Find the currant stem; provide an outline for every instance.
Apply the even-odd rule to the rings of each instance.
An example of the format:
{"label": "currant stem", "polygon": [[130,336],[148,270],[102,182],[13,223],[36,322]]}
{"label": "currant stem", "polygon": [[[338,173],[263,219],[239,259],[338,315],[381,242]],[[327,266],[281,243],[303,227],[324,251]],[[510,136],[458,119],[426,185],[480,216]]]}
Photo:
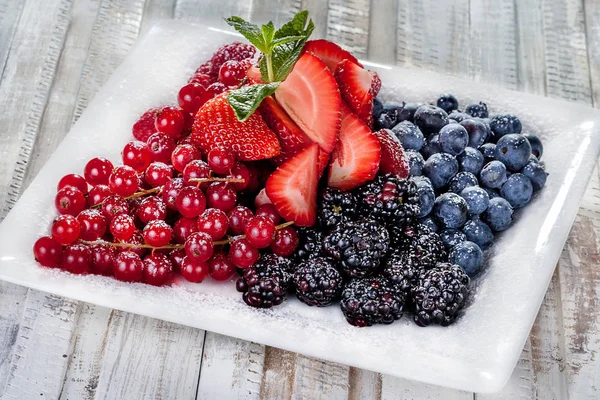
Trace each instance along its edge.
{"label": "currant stem", "polygon": [[[137,192],[130,196],[124,197],[123,198],[123,199],[127,199],[141,197],[145,196],[149,194],[156,193],[162,190],[163,186],[153,188]],[[103,201],[98,204],[93,205],[91,208],[97,208],[102,206],[103,202]]]}
{"label": "currant stem", "polygon": [[243,183],[246,181],[245,180],[241,178],[227,177],[209,177],[205,178],[193,178],[189,179],[189,182],[196,183],[217,182],[239,183]]}

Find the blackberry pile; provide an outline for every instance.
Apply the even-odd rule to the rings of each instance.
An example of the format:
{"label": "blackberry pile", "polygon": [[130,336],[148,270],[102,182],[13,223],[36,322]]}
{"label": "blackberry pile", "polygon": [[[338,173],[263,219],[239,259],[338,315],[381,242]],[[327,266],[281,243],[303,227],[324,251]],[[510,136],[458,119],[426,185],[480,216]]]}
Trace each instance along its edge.
{"label": "blackberry pile", "polygon": [[390,228],[391,244],[392,248],[400,250],[407,253],[407,257],[412,259],[422,267],[426,269],[433,268],[437,263],[447,259],[447,253],[443,242],[439,235],[426,226],[421,224],[412,224],[401,227],[396,227]]}
{"label": "blackberry pile", "polygon": [[245,269],[242,276],[236,281],[236,289],[243,294],[243,299],[246,304],[252,307],[261,308],[269,308],[281,304],[284,300],[285,295],[289,288],[291,283],[291,276],[290,274],[292,267],[290,260],[273,254],[265,254],[252,266]]}
{"label": "blackberry pile", "polygon": [[339,298],[343,285],[342,277],[336,268],[333,260],[323,257],[315,257],[300,264],[294,275],[294,282],[296,294],[299,300],[309,305],[322,307],[330,304]]}
{"label": "blackberry pile", "polygon": [[342,293],[341,308],[346,320],[352,325],[360,327],[371,326],[375,324],[391,324],[402,316],[405,301],[405,297],[402,291],[393,283],[387,279],[381,276],[375,276],[371,277],[354,279],[347,284]]}
{"label": "blackberry pile", "polygon": [[343,192],[334,188],[326,188],[321,195],[321,199],[318,210],[318,220],[319,226],[326,230],[332,229],[342,223],[353,220],[357,214],[356,210],[357,206],[355,196],[349,192]]}

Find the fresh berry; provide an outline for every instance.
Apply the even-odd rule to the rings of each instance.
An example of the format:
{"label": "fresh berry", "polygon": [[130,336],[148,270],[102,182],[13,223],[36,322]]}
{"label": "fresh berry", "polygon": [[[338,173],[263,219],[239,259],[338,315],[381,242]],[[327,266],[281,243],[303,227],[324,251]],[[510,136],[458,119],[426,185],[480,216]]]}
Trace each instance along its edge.
{"label": "fresh berry", "polygon": [[264,204],[273,204],[269,198],[266,193],[266,192],[265,188],[261,189],[257,196],[255,197],[254,204],[255,208],[257,208]]}
{"label": "fresh berry", "polygon": [[69,174],[62,177],[57,186],[58,191],[65,187],[72,187],[77,189],[84,194],[88,194],[88,185],[85,179],[81,176],[77,174]]}
{"label": "fresh berry", "polygon": [[261,84],[265,83],[262,79],[262,74],[259,67],[254,65],[251,65],[246,71],[246,76],[248,79],[250,84]]}
{"label": "fresh berry", "polygon": [[61,244],[49,236],[43,236],[36,241],[33,248],[34,257],[38,263],[45,267],[54,268],[59,268],[62,266],[63,254],[63,250]]}
{"label": "fresh berry", "polygon": [[441,147],[439,143],[439,135],[437,134],[432,134],[427,140],[425,145],[422,149],[421,152],[425,160],[429,159],[431,157],[436,154],[441,152]]}
{"label": "fresh berry", "polygon": [[215,253],[208,263],[209,265],[209,274],[211,278],[217,281],[226,281],[231,279],[236,273],[236,268],[227,257],[222,253]]}
{"label": "fresh berry", "polygon": [[121,197],[117,195],[111,195],[103,199],[101,209],[102,213],[107,220],[107,221],[111,221],[115,216],[122,214],[129,214],[129,204],[126,200]]}
{"label": "fresh berry", "polygon": [[236,191],[242,191],[248,188],[251,178],[251,174],[249,168],[244,164],[240,162],[235,162],[232,168],[231,167],[230,175],[232,178],[241,180],[241,182],[233,182],[232,184]]}
{"label": "fresh berry", "polygon": [[438,133],[442,127],[448,124],[448,114],[442,109],[432,105],[423,105],[417,109],[414,115],[414,123],[426,136],[434,133]]}
{"label": "fresh berry", "polygon": [[335,267],[334,261],[324,257],[316,257],[302,263],[294,273],[294,281],[295,293],[299,300],[308,305],[321,307],[329,305],[340,297],[343,286],[343,281],[342,277]]}
{"label": "fresh berry", "polygon": [[140,282],[143,276],[144,264],[139,255],[131,251],[123,251],[116,255],[113,264],[113,275],[118,280],[126,282]]}
{"label": "fresh berry", "polygon": [[473,174],[469,172],[458,172],[450,181],[448,187],[448,191],[455,193],[460,194],[465,188],[470,187],[478,186],[478,182],[477,177]]}
{"label": "fresh berry", "polygon": [[401,143],[403,148],[407,150],[414,150],[419,151],[425,144],[425,138],[423,134],[419,128],[410,121],[403,121],[393,126],[392,131],[395,136]]}
{"label": "fresh berry", "polygon": [[492,140],[490,141],[496,142],[503,136],[509,134],[520,134],[522,129],[522,125],[518,117],[514,115],[510,114],[501,114],[492,116],[490,120],[490,128],[492,132]]}
{"label": "fresh berry", "polygon": [[152,162],[146,169],[144,175],[144,180],[149,186],[153,188],[157,187],[162,186],[168,182],[172,177],[173,173],[173,169],[169,166],[161,162]]}
{"label": "fresh berry", "polygon": [[252,212],[249,208],[242,206],[236,206],[227,213],[228,218],[229,222],[229,227],[232,234],[236,235],[240,235],[244,234],[244,230],[248,220],[254,216]]}
{"label": "fresh berry", "polygon": [[130,238],[134,234],[135,230],[135,226],[134,221],[132,217],[126,214],[122,214],[113,218],[110,224],[110,231],[113,236],[118,240],[126,240]]}
{"label": "fresh berry", "polygon": [[197,221],[197,225],[199,232],[203,232],[207,233],[211,236],[213,240],[218,240],[222,238],[226,233],[228,229],[229,225],[228,219],[226,214],[222,210],[218,209],[211,208],[204,211],[204,213],[199,216]]}
{"label": "fresh berry", "polygon": [[255,216],[248,220],[244,230],[246,238],[251,245],[257,248],[265,248],[269,246],[273,240],[273,236],[276,230],[275,225],[270,218],[263,216]]}
{"label": "fresh berry", "polygon": [[297,61],[292,71],[276,90],[275,95],[278,102],[291,118],[307,136],[317,143],[327,153],[331,153],[337,141],[340,124],[340,113],[342,102],[337,84],[331,72],[327,69],[325,64],[315,56],[309,53],[305,53]]}
{"label": "fresh berry", "polygon": [[63,245],[69,245],[75,242],[79,237],[81,228],[81,224],[76,217],[69,215],[61,215],[55,219],[51,227],[52,239],[59,243]]}
{"label": "fresh berry", "polygon": [[161,193],[163,201],[169,209],[173,210],[177,210],[176,200],[180,192],[184,188],[183,178],[173,178],[164,185]]}
{"label": "fresh berry", "polygon": [[487,118],[488,116],[488,112],[487,105],[482,102],[478,102],[480,103],[475,103],[467,105],[465,109],[465,113],[473,117],[483,118]]}
{"label": "fresh berry", "polygon": [[493,231],[498,232],[505,230],[512,224],[513,208],[508,201],[501,197],[490,198],[488,207],[482,215],[483,221],[487,223]]}
{"label": "fresh berry", "polygon": [[464,120],[473,118],[472,116],[463,112],[458,112],[460,111],[456,110],[449,113],[448,118],[453,120],[457,122],[457,123],[461,123]]}
{"label": "fresh berry", "polygon": [[493,143],[486,143],[477,149],[481,152],[484,157],[484,163],[488,163],[495,160],[495,149],[496,145]]}
{"label": "fresh berry", "polygon": [[324,238],[323,245],[324,252],[338,262],[340,270],[347,276],[352,277],[361,277],[373,274],[377,269],[385,256],[389,248],[389,235],[387,230],[381,225],[373,220],[363,219],[356,222],[349,222],[339,225],[328,235]]}
{"label": "fresh berry", "polygon": [[390,173],[402,178],[405,178],[409,176],[409,164],[408,159],[401,143],[391,131],[383,129],[375,132],[381,147],[381,159],[379,167],[379,172],[385,174]]}
{"label": "fresh berry", "polygon": [[178,94],[178,103],[181,108],[187,113],[195,114],[202,105],[213,96],[206,90],[206,86],[196,82],[192,82],[183,86],[180,90]]}
{"label": "fresh berry", "polygon": [[162,286],[168,284],[172,280],[173,272],[173,266],[167,255],[158,253],[154,253],[144,258],[143,262],[144,266],[143,271],[143,282],[155,286]]}
{"label": "fresh berry", "polygon": [[394,123],[399,123],[403,121],[408,121],[414,123],[414,119],[416,112],[423,104],[419,103],[404,103],[404,101],[402,105],[395,103],[388,103],[384,105],[384,113],[389,115],[396,114],[394,118],[396,122]]}
{"label": "fresh berry", "polygon": [[320,227],[326,230],[332,229],[341,223],[353,220],[358,215],[357,210],[357,202],[353,193],[349,192],[341,192],[340,190],[333,188],[326,188],[321,194],[318,209],[318,222]]}
{"label": "fresh berry", "polygon": [[203,281],[208,277],[209,273],[209,268],[207,262],[201,262],[184,257],[181,263],[180,269],[180,273],[183,278],[190,282],[199,283]]}
{"label": "fresh berry", "polygon": [[544,186],[546,182],[548,174],[546,173],[544,169],[538,162],[531,161],[522,169],[521,173],[530,179],[534,191],[541,190]]}
{"label": "fresh berry", "polygon": [[489,204],[489,196],[487,192],[483,189],[477,186],[472,186],[464,189],[459,193],[462,198],[464,198],[467,204],[468,211],[470,215],[478,215],[483,213],[487,208]]}
{"label": "fresh berry", "polygon": [[441,263],[435,268],[424,272],[419,278],[419,282],[412,292],[412,298],[415,305],[414,320],[418,326],[427,326],[433,324],[447,326],[453,323],[459,315],[459,311],[463,308],[468,297],[469,291],[469,278],[459,266],[447,263]]}
{"label": "fresh berry", "polygon": [[175,273],[179,273],[182,269],[183,263],[185,256],[185,250],[183,249],[173,249],[169,254],[169,258],[171,261],[173,266],[173,270]]}
{"label": "fresh berry", "polygon": [[236,289],[243,294],[243,299],[246,304],[252,307],[263,308],[269,308],[281,304],[290,285],[290,261],[286,259],[273,254],[265,254],[251,267],[245,269],[242,277],[237,280]]}
{"label": "fresh berry", "polygon": [[201,85],[206,88],[207,87],[211,84],[215,82],[214,81],[212,77],[206,74],[199,72],[197,72],[193,74],[188,81],[188,83],[196,83]]}
{"label": "fresh berry", "polygon": [[443,94],[438,98],[436,103],[439,108],[443,109],[446,113],[450,113],[453,111],[458,109],[459,105],[458,101],[454,95],[450,94]]}
{"label": "fresh berry", "polygon": [[533,192],[533,187],[529,178],[520,173],[516,173],[509,176],[506,181],[502,186],[500,190],[500,195],[508,201],[513,208],[521,208],[528,204],[531,199]]}
{"label": "fresh berry", "polygon": [[439,133],[439,139],[440,146],[443,152],[456,156],[464,151],[469,141],[469,136],[466,129],[459,124],[452,123],[442,127]]}
{"label": "fresh berry", "polygon": [[138,176],[134,169],[125,165],[115,167],[109,178],[109,183],[108,185],[112,193],[116,194],[123,197],[127,197],[133,195],[139,188]]}
{"label": "fresh berry", "polygon": [[484,164],[484,156],[480,151],[475,148],[470,147],[466,147],[464,152],[457,156],[457,160],[459,165],[459,171],[464,172],[469,172],[477,176],[478,176]]}
{"label": "fresh berry", "polygon": [[147,142],[147,148],[150,153],[152,161],[167,163],[167,164],[171,162],[171,154],[176,146],[175,141],[172,137],[165,133],[160,132],[156,132],[148,138]]}
{"label": "fresh berry", "polygon": [[88,272],[92,262],[92,253],[89,246],[81,244],[71,244],[73,245],[66,246],[63,252],[63,266],[66,270],[75,274],[83,274]]}
{"label": "fresh berry", "polygon": [[219,82],[215,82],[207,87],[207,91],[211,96],[213,98],[227,91],[227,86]]}
{"label": "fresh berry", "polygon": [[215,148],[221,148],[231,151],[238,160],[245,161],[267,159],[277,156],[280,152],[280,146],[276,136],[267,126],[258,113],[253,113],[243,122],[238,120],[225,95],[219,95],[206,103],[196,114],[192,135],[194,143],[206,153]]}
{"label": "fresh berry", "polygon": [[104,185],[96,185],[90,189],[88,195],[87,199],[89,208],[101,204],[104,200],[104,199],[112,194],[108,186]]}
{"label": "fresh berry", "polygon": [[160,108],[151,108],[144,113],[134,124],[132,128],[132,132],[135,139],[144,142],[146,142],[149,137],[156,132],[155,121],[156,115]]}
{"label": "fresh berry", "polygon": [[143,234],[145,243],[151,246],[156,247],[160,247],[169,244],[172,234],[172,229],[165,221],[161,220],[150,221],[143,229]]}
{"label": "fresh berry", "polygon": [[203,262],[207,261],[212,257],[214,250],[214,246],[212,237],[208,234],[203,232],[195,232],[188,236],[185,242],[185,248],[186,256],[191,260],[199,262]]}
{"label": "fresh berry", "polygon": [[430,229],[434,232],[439,232],[441,228],[440,227],[433,219],[431,216],[427,216],[429,217],[420,218],[418,221],[420,225],[423,225]]}
{"label": "fresh berry", "polygon": [[182,172],[187,164],[194,160],[198,160],[201,158],[201,154],[199,150],[193,145],[187,144],[179,145],[173,150],[171,156],[171,161],[173,166],[177,171]]}
{"label": "fresh berry", "polygon": [[463,226],[467,220],[468,214],[468,209],[466,201],[457,194],[448,192],[449,193],[444,193],[436,198],[432,212],[434,217],[438,223],[447,228],[457,229]]}
{"label": "fresh berry", "polygon": [[294,253],[299,243],[299,239],[295,229],[291,226],[287,226],[287,227],[277,230],[274,235],[273,242],[271,243],[270,248],[273,253],[282,257],[287,257]]}
{"label": "fresh berry", "polygon": [[230,245],[228,255],[229,259],[236,267],[241,268],[247,268],[254,264],[258,260],[259,256],[258,250],[248,239],[242,238],[238,238],[233,241]]}
{"label": "fresh berry", "polygon": [[404,154],[406,158],[408,165],[408,175],[411,177],[421,176],[423,173],[423,169],[425,161],[423,157],[420,152],[412,150],[406,150]]}
{"label": "fresh berry", "polygon": [[121,242],[124,244],[133,245],[131,246],[121,246],[117,247],[119,252],[133,252],[139,256],[139,257],[143,257],[149,250],[140,246],[145,244],[143,233],[139,230],[135,230],[134,234],[128,239]]}
{"label": "fresh berry", "polygon": [[[186,165],[183,171],[182,175],[183,181],[186,186],[198,186],[198,183],[190,182],[190,179],[194,179],[209,178],[211,175],[211,170],[207,163],[201,160],[193,160]],[[208,182],[200,184],[200,188],[204,190],[208,187],[209,183]]]}
{"label": "fresh berry", "polygon": [[290,257],[297,265],[303,261],[322,255],[322,245],[324,237],[323,231],[313,228],[299,227],[296,231],[299,241],[298,245]]}
{"label": "fresh berry", "polygon": [[536,135],[529,133],[524,133],[523,136],[529,141],[532,151],[532,153],[538,160],[542,158],[543,152],[543,146],[541,140]]}
{"label": "fresh berry", "polygon": [[230,183],[224,182],[212,182],[206,191],[206,202],[209,207],[219,209],[225,212],[231,210],[237,204],[237,195],[235,189]]}
{"label": "fresh berry", "polygon": [[131,141],[124,146],[122,153],[122,159],[124,164],[132,168],[138,172],[143,172],[148,166],[152,160],[152,155],[145,142],[137,141]]}
{"label": "fresh berry", "polygon": [[419,198],[419,202],[420,212],[417,217],[422,218],[427,216],[431,213],[436,196],[435,197],[435,192],[431,183],[427,178],[421,177],[421,178],[412,180],[416,186],[417,190],[417,194]]}
{"label": "fresh berry", "polygon": [[477,217],[473,217],[472,219],[466,222],[462,229],[462,230],[465,235],[467,240],[475,243],[482,249],[487,249],[493,242],[494,237],[493,233],[491,229],[486,223],[482,221]]}
{"label": "fresh berry", "polygon": [[276,225],[280,222],[281,218],[277,210],[274,205],[270,203],[267,203],[257,207],[256,210],[255,215],[258,216],[263,216],[268,218]]}
{"label": "fresh berry", "polygon": [[393,227],[389,230],[391,246],[395,249],[402,252],[409,253],[411,257],[414,257],[413,263],[427,269],[432,268],[439,262],[445,261],[447,255],[443,241],[438,234],[426,226],[419,224],[402,227]]}
{"label": "fresh berry", "polygon": [[156,130],[167,134],[173,138],[173,139],[177,139],[180,135],[183,129],[184,125],[184,115],[181,110],[173,106],[166,106],[156,112],[155,126]]}
{"label": "fresh berry", "polygon": [[452,177],[458,172],[458,162],[454,156],[446,153],[437,153],[428,158],[425,163],[423,169],[423,174],[430,179],[434,189],[440,189],[447,185]]}
{"label": "fresh berry", "polygon": [[70,186],[66,186],[59,190],[55,198],[55,206],[57,210],[60,214],[65,214],[74,216],[78,215],[81,211],[85,209],[86,205],[86,200],[83,193],[78,189],[74,187]]}
{"label": "fresh berry", "polygon": [[370,128],[372,127],[373,99],[376,95],[377,86],[380,84],[371,85],[375,79],[376,83],[379,79],[376,73],[366,69],[347,59],[341,61],[337,66],[335,70],[335,78],[338,84],[342,99],[359,118]]}
{"label": "fresh berry", "polygon": [[423,265],[419,262],[419,258],[415,255],[413,251],[409,249],[410,250],[396,250],[391,253],[384,264],[382,271],[383,276],[396,285],[399,291],[402,292],[408,302],[410,297],[410,293],[413,288],[418,282],[418,277],[424,270]]}
{"label": "fresh berry", "polygon": [[375,277],[355,278],[348,282],[342,293],[341,306],[342,311],[347,321],[352,325],[359,327],[371,326],[377,324],[390,324],[401,317],[403,312],[405,301],[405,296],[398,286],[380,275]]}
{"label": "fresh berry", "polygon": [[186,242],[187,238],[192,234],[198,231],[197,224],[197,220],[194,218],[188,218],[182,217],[175,222],[173,226],[173,241],[176,243],[182,244]]}
{"label": "fresh berry", "polygon": [[507,173],[505,165],[499,161],[494,160],[486,164],[482,169],[480,173],[480,179],[482,186],[489,188],[500,188],[506,182],[507,178]]}
{"label": "fresh berry", "polygon": [[518,134],[508,134],[503,136],[497,141],[495,151],[495,156],[497,160],[505,164],[508,170],[512,172],[519,172],[529,161],[532,151],[530,143],[525,136]]}
{"label": "fresh berry", "polygon": [[243,61],[229,60],[222,64],[219,70],[219,81],[227,86],[238,86],[245,77],[247,69],[250,67],[250,63]]}
{"label": "fresh berry", "polygon": [[460,125],[464,127],[468,134],[468,146],[473,148],[477,148],[484,144],[487,141],[490,134],[488,127],[482,121],[475,119],[469,119],[471,118],[460,121]]}
{"label": "fresh berry", "polygon": [[316,56],[325,63],[325,64],[330,71],[334,72],[339,63],[344,60],[348,60],[362,68],[362,65],[351,53],[343,49],[335,43],[324,39],[318,39],[316,40],[311,40],[306,42],[303,48],[303,52],[308,52]]}
{"label": "fresh berry", "polygon": [[213,148],[208,152],[207,157],[207,161],[209,166],[214,172],[218,174],[225,175],[229,174],[235,162],[234,155],[229,151],[225,149],[221,148]]}
{"label": "fresh berry", "polygon": [[219,48],[213,55],[209,63],[210,69],[206,68],[199,72],[207,73],[215,79],[218,77],[221,66],[226,62],[230,60],[240,61],[248,59],[253,59],[256,53],[256,48],[253,46],[248,44],[237,42],[231,42],[233,43],[226,44]]}
{"label": "fresh berry", "polygon": [[439,234],[440,237],[446,249],[449,250],[458,244],[467,240],[466,236],[461,230],[453,229],[443,229]]}
{"label": "fresh berry", "polygon": [[204,212],[206,205],[206,200],[204,195],[200,189],[192,186],[186,186],[181,189],[176,199],[176,205],[177,209],[181,215],[187,218],[193,218],[198,216]]}
{"label": "fresh berry", "polygon": [[107,226],[106,218],[102,215],[100,211],[91,209],[85,209],[76,217],[80,225],[80,230],[79,237],[84,240],[89,241],[94,241],[100,238],[105,234]]}
{"label": "fresh berry", "polygon": [[95,244],[90,247],[92,255],[92,260],[89,269],[91,273],[103,275],[112,275],[113,271],[113,266],[115,258],[117,254],[117,250],[115,247],[104,244]]}
{"label": "fresh berry", "polygon": [[481,248],[476,244],[470,241],[464,241],[453,247],[449,255],[449,262],[459,266],[464,270],[467,275],[471,277],[476,275],[482,268],[484,264],[484,257]]}

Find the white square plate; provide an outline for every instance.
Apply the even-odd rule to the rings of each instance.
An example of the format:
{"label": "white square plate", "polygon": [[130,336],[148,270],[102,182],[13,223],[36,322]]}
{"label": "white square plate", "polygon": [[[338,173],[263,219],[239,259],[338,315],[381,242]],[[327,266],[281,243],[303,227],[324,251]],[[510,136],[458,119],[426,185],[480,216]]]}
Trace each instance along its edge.
{"label": "white square plate", "polygon": [[475,392],[497,391],[505,384],[521,352],[568,234],[599,152],[600,113],[587,107],[502,89],[458,78],[415,69],[369,65],[379,71],[383,83],[382,96],[385,100],[427,101],[444,92],[452,92],[463,103],[484,100],[493,112],[511,112],[520,116],[525,130],[539,134],[545,145],[543,160],[550,175],[545,189],[519,215],[515,224],[496,241],[485,273],[475,281],[472,301],[462,318],[453,326],[421,328],[405,317],[393,325],[359,329],[348,325],[337,307],[321,309],[305,306],[293,298],[272,310],[256,310],[245,305],[232,284],[208,282],[196,285],[178,281],[173,287],[157,288],[141,284],[128,284],[97,276],[78,276],[39,267],[33,260],[32,245],[38,237],[48,233],[51,222],[56,215],[53,201],[58,180],[67,173],[81,173],[88,159],[103,155],[117,163],[123,145],[131,139],[131,126],[139,115],[152,106],[174,102],[178,90],[201,62],[209,57],[220,44],[234,40],[230,33],[177,23],[162,23],[153,28],[135,48],[89,105],[85,112],[0,226],[0,278],[37,289],[100,305],[200,328],[370,370]]}

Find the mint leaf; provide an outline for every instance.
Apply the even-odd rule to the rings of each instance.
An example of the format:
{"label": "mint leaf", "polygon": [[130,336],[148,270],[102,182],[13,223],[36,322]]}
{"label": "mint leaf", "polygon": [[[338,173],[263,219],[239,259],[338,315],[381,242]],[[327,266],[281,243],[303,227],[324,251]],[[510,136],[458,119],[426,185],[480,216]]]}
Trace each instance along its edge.
{"label": "mint leaf", "polygon": [[[292,20],[283,25],[275,34],[275,38],[279,38],[287,36],[305,36],[308,19],[308,10],[303,10],[295,15]],[[310,32],[312,33],[312,28]]]}
{"label": "mint leaf", "polygon": [[260,51],[264,53],[269,52],[269,45],[264,39],[263,30],[256,25],[248,22],[237,16],[233,16],[224,20],[237,31],[241,34],[250,42]]}
{"label": "mint leaf", "polygon": [[275,28],[272,21],[271,21],[265,25],[262,25],[261,29],[263,38],[264,41],[267,46],[265,53],[269,53],[270,51],[269,47],[272,47],[271,43],[274,37],[275,32]]}
{"label": "mint leaf", "polygon": [[246,121],[251,116],[261,103],[263,99],[273,94],[281,82],[273,82],[266,84],[258,84],[250,86],[246,86],[230,91],[227,96],[228,101],[239,121]]}
{"label": "mint leaf", "polygon": [[285,44],[292,41],[295,41],[304,39],[304,36],[297,35],[299,36],[288,36],[274,39],[271,43],[271,47],[273,48],[277,46]]}

